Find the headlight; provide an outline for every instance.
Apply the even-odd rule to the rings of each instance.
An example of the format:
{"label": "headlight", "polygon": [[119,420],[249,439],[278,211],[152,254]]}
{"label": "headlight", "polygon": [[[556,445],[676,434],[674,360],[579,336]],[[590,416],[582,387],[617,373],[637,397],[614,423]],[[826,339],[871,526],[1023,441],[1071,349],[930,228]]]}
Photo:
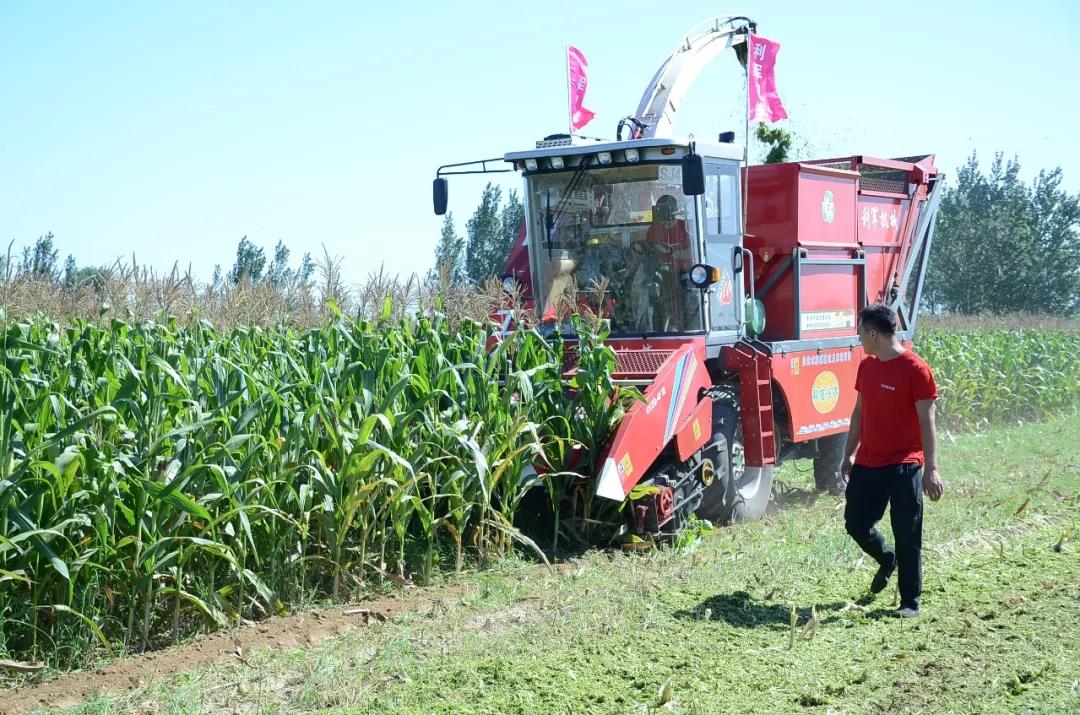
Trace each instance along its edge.
{"label": "headlight", "polygon": [[550,164],[551,168],[556,170],[560,170],[564,168],[564,158],[556,156],[550,158]]}
{"label": "headlight", "polygon": [[598,152],[597,157],[598,163],[602,165],[607,165],[611,164],[612,160],[612,156],[610,152]]}
{"label": "headlight", "polygon": [[630,148],[625,150],[625,158],[627,162],[635,163],[639,161],[639,154],[638,150],[634,148]]}
{"label": "headlight", "polygon": [[691,284],[700,289],[704,289],[719,280],[719,269],[708,265],[699,263],[692,266],[688,272],[688,276]]}
{"label": "headlight", "polygon": [[708,270],[706,266],[702,265],[694,265],[690,271],[690,280],[695,286],[702,287],[707,286],[708,276]]}
{"label": "headlight", "polygon": [[527,170],[532,171],[536,171],[538,167],[537,159],[533,158],[527,158],[525,161],[525,166]]}

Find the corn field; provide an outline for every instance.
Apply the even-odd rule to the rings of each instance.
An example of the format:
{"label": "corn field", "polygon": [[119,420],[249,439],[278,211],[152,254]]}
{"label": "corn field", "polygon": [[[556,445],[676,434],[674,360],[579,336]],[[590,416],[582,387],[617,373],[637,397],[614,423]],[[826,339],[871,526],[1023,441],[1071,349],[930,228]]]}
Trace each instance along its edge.
{"label": "corn field", "polygon": [[[491,349],[491,326],[462,317],[450,319],[435,310],[407,315],[387,298],[375,319],[349,319],[337,311],[319,327],[236,327],[224,332],[201,320],[124,321],[108,315],[58,324],[41,318],[3,323],[0,374],[0,654],[67,667],[87,664],[98,653],[137,651],[316,600],[355,597],[390,581],[421,580],[500,557],[512,548],[541,549],[516,523],[529,495],[543,494],[554,520],[549,547],[587,532],[598,507],[573,470],[592,463],[634,394],[612,401],[613,356],[596,327],[577,321],[581,342],[575,389],[567,394],[561,379],[562,346],[529,329],[517,330]],[[934,367],[941,391],[940,424],[950,428],[1072,411],[1080,400],[1080,331],[930,331],[919,334],[915,347]]]}
{"label": "corn field", "polygon": [[958,331],[931,330],[917,333],[914,347],[931,365],[938,385],[940,398],[937,403],[938,425],[953,429],[975,428],[989,424],[1053,416],[1076,409],[1080,404],[1080,330],[971,330]]}
{"label": "corn field", "polygon": [[[623,408],[609,399],[612,355],[584,325],[576,393],[564,394],[561,348],[529,330],[518,330],[489,351],[490,328],[466,319],[451,325],[441,316],[391,322],[389,301],[381,321],[338,319],[314,330],[247,328],[220,333],[209,324],[77,322],[65,327],[41,320],[7,325],[1,337],[0,381],[0,652],[68,667],[84,663],[91,653],[151,648],[203,630],[284,611],[285,605],[355,595],[376,584],[497,558],[515,544],[537,548],[513,523],[527,490],[542,482],[557,505],[577,480],[567,466],[590,462]],[[538,463],[547,467],[540,476],[522,467]]]}

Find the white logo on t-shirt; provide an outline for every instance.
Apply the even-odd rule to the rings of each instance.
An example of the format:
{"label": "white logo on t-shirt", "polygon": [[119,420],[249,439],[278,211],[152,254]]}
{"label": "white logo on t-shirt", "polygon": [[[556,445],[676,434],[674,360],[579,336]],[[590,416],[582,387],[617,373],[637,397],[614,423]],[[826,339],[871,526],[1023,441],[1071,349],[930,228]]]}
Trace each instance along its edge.
{"label": "white logo on t-shirt", "polygon": [[881,387],[890,391],[895,391],[896,388],[894,386],[882,383]]}

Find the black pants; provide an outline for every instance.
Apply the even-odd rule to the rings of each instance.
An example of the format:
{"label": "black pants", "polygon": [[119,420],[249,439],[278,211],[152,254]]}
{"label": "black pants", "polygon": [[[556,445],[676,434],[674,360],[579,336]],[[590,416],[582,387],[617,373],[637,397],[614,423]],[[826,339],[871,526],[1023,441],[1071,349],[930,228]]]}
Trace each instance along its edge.
{"label": "black pants", "polygon": [[[922,515],[923,509],[921,465],[912,463],[873,468],[856,464],[852,469],[846,491],[845,522],[846,530],[863,550],[881,566],[897,565],[901,608],[918,608],[922,589],[921,566]],[[890,505],[890,515],[896,551],[889,550],[882,535],[874,526],[882,519],[887,505]]]}

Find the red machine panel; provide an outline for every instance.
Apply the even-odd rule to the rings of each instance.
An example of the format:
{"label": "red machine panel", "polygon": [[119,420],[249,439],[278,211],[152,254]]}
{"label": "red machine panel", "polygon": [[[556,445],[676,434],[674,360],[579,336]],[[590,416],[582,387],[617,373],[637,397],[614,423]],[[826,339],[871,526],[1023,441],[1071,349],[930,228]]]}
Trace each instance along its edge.
{"label": "red machine panel", "polygon": [[792,441],[799,442],[847,431],[856,400],[854,385],[859,363],[863,357],[862,347],[804,351],[772,355],[773,378],[779,386],[787,406],[790,419],[790,433]]}
{"label": "red machine panel", "polygon": [[[628,410],[615,433],[601,467],[597,495],[621,501],[630,490],[647,472],[665,446],[675,438],[679,427],[693,429],[693,422],[686,419],[698,410],[702,392],[711,382],[705,362],[705,342],[702,337],[686,341],[667,356],[651,383],[643,391],[644,402],[635,402]],[[711,414],[709,420],[698,424],[699,433],[690,440],[699,446],[712,435]]]}
{"label": "red machine panel", "polygon": [[797,165],[799,169],[797,180],[799,225],[796,245],[817,247],[850,246],[856,241],[855,207],[856,201],[856,183],[857,175],[852,172],[813,166]]}
{"label": "red machine panel", "polygon": [[914,228],[908,224],[912,219],[910,212],[912,201],[898,196],[888,196],[871,193],[860,195],[858,203],[859,231],[859,242],[864,246],[867,262],[867,285],[871,288],[869,298],[870,302],[887,300],[890,287],[901,278],[911,244],[903,239]]}
{"label": "red machine panel", "polygon": [[[747,172],[747,224],[744,245],[754,254],[754,286],[765,307],[766,326],[761,338],[769,342],[854,336],[858,308],[864,303],[861,293],[865,288],[866,302],[890,302],[893,289],[902,279],[909,259],[920,207],[927,197],[928,179],[936,173],[931,156],[909,161],[855,157],[817,162],[751,166]],[[749,292],[751,278],[745,273],[745,288]]]}
{"label": "red machine panel", "polygon": [[[800,329],[799,336],[803,339],[811,339],[854,335],[856,331],[859,279],[856,267],[848,265],[833,266],[804,265],[801,270],[799,306],[798,316]],[[796,336],[791,329],[778,333],[776,339],[789,339]],[[795,321],[793,316],[790,321],[782,321],[781,326],[790,325]]]}
{"label": "red machine panel", "polygon": [[763,339],[773,341],[800,338],[821,338],[853,335],[859,296],[859,267],[851,261],[858,247],[857,206],[857,172],[803,164],[750,166],[746,246],[753,252],[755,285],[765,306],[767,320]]}

